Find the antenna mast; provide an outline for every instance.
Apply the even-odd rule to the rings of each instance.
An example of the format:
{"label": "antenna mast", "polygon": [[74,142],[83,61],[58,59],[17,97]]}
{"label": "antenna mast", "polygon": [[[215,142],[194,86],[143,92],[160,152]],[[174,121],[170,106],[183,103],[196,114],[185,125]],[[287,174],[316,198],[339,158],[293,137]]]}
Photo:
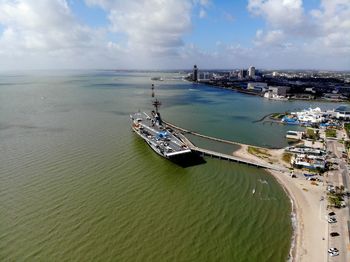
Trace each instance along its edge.
{"label": "antenna mast", "polygon": [[[155,108],[155,112],[158,113],[158,109],[161,105],[161,102],[157,99],[155,99],[152,103],[152,104]],[[154,86],[154,85],[153,83],[151,88],[152,90],[152,97],[155,97]]]}

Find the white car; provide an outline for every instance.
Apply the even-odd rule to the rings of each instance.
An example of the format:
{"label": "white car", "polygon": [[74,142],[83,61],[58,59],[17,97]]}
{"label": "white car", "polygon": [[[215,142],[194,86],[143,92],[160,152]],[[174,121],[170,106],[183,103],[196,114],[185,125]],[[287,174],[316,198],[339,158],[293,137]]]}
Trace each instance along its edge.
{"label": "white car", "polygon": [[340,255],[339,254],[339,252],[333,252],[329,254],[331,257],[336,256]]}
{"label": "white car", "polygon": [[333,217],[332,217],[328,219],[328,223],[335,223],[338,221]]}
{"label": "white car", "polygon": [[330,253],[330,254],[335,252],[339,252],[340,251],[336,248],[330,248],[328,249],[328,253]]}

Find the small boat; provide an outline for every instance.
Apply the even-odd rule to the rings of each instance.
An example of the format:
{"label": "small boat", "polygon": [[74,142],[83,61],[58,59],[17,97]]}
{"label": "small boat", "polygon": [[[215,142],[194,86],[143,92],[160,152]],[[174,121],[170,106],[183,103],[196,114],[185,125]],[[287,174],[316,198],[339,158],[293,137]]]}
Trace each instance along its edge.
{"label": "small boat", "polygon": [[151,77],[151,80],[154,81],[163,81],[163,78],[161,77]]}

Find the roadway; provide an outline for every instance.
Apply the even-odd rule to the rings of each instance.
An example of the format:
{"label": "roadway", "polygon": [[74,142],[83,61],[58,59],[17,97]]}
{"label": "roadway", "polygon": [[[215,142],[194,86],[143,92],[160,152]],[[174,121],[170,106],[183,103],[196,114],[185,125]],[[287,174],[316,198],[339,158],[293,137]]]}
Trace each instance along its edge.
{"label": "roadway", "polygon": [[[334,247],[338,248],[340,255],[336,257],[329,257],[328,261],[333,261],[337,262],[346,261],[350,261],[350,237],[349,233],[350,229],[349,226],[350,222],[349,217],[350,219],[349,199],[345,197],[345,201],[347,205],[345,208],[337,209],[332,209],[336,214],[337,219],[337,223],[329,224],[329,232],[337,232],[341,235],[337,237],[332,237],[328,234],[328,240],[329,248]],[[336,140],[327,139],[327,150],[332,153],[335,158],[335,162],[338,163],[338,167],[334,170],[328,172],[328,183],[335,186],[339,186],[344,185],[345,191],[349,192],[350,185],[349,184],[349,173],[348,166],[346,160],[341,156],[345,146]],[[332,212],[329,208],[327,212]]]}

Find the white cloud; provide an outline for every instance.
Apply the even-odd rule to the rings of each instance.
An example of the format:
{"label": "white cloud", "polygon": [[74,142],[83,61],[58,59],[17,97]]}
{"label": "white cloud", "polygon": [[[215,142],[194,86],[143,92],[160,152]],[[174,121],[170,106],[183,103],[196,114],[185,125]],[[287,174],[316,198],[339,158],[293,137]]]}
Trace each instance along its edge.
{"label": "white cloud", "polygon": [[317,40],[322,42],[324,46],[340,51],[347,52],[350,58],[350,1],[346,0],[331,0],[333,1],[321,0],[321,8],[311,11],[311,15],[315,22],[319,27],[320,35]]}
{"label": "white cloud", "polygon": [[271,27],[276,28],[282,27],[286,28],[300,25],[303,21],[303,16],[304,10],[302,4],[302,0],[249,0],[248,5],[248,9],[252,14],[263,17],[268,23]]}
{"label": "white cloud", "polygon": [[191,17],[192,1],[186,0],[171,0],[167,1],[153,0],[136,0],[128,2],[124,1],[92,0],[87,0],[88,5],[98,5],[107,11],[110,23],[110,31],[117,33],[122,33],[126,35],[128,40],[128,48],[134,52],[147,53],[154,55],[175,55],[178,48],[182,46],[183,42],[182,38],[184,34],[190,31],[191,27]]}
{"label": "white cloud", "polygon": [[11,48],[8,41],[16,39],[17,41],[13,43],[15,48],[20,48],[30,50],[45,50],[47,51],[74,47],[79,46],[89,46],[93,41],[93,32],[88,28],[78,24],[71,13],[66,1],[60,0],[47,1],[43,0],[30,0],[8,1],[4,0],[0,2],[0,22],[5,28],[4,33],[0,40],[1,47],[6,49]]}
{"label": "white cloud", "polygon": [[272,30],[265,33],[263,30],[258,30],[256,33],[256,38],[254,43],[258,46],[280,46],[282,42],[285,38],[285,35],[283,31],[281,30]]}
{"label": "white cloud", "polygon": [[[18,63],[17,67],[53,67],[60,66],[69,67],[74,62],[76,57],[80,57],[85,56],[85,59],[91,55],[86,51],[102,44],[99,42],[102,37],[103,33],[78,23],[65,0],[0,0],[0,24],[3,28],[2,35],[0,32],[0,68],[7,68]],[[13,57],[21,58],[20,62]]]}
{"label": "white cloud", "polygon": [[[255,16],[262,17],[266,22],[266,28],[263,30],[257,30],[254,42],[257,47],[264,48],[265,53],[273,55],[282,56],[288,61],[295,61],[296,56],[300,58],[300,63],[310,64],[318,60],[319,67],[323,65],[326,57],[329,63],[336,64],[336,61],[345,68],[350,68],[350,59],[345,58],[350,56],[350,0],[322,0],[319,8],[306,13],[301,0],[249,0],[247,8]],[[278,54],[274,49],[279,46]]]}
{"label": "white cloud", "polygon": [[[249,0],[247,8],[254,17],[262,18],[267,23],[256,32],[252,47],[243,46],[238,43],[226,43],[219,39],[214,47],[207,50],[199,48],[196,43],[190,44],[184,42],[185,35],[191,33],[193,25],[191,19],[195,17],[206,17],[214,3],[209,0],[136,0],[131,1],[117,0],[84,0],[89,6],[103,9],[109,24],[97,29],[82,23],[71,8],[73,0],[0,0],[0,69],[12,67],[17,68],[141,68],[163,69],[174,68],[189,68],[195,63],[207,68],[244,67],[253,64],[260,67],[290,68],[294,67],[323,68],[350,68],[350,0],[322,0],[319,7],[311,11],[305,10],[302,0]],[[214,18],[215,12],[222,14],[221,22],[225,20],[233,21],[234,16],[216,7],[211,10],[210,17]]]}

